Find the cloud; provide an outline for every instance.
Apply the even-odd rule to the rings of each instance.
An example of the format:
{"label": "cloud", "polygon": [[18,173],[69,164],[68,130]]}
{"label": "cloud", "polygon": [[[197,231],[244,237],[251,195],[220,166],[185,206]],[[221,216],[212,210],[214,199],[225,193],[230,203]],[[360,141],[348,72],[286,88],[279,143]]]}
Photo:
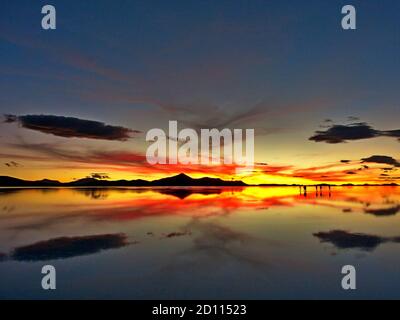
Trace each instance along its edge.
{"label": "cloud", "polygon": [[395,167],[400,167],[400,162],[393,158],[393,157],[381,155],[375,155],[370,157],[361,159],[363,163],[373,163],[386,164],[391,165]]}
{"label": "cloud", "polygon": [[169,105],[161,104],[161,109],[177,116],[184,123],[197,130],[204,128],[215,128],[219,129],[239,126],[250,121],[258,119],[269,111],[259,106],[255,106],[249,109],[232,112],[232,110],[229,114],[225,113],[219,108],[215,106],[209,106],[205,117],[204,108],[197,108],[194,110],[200,110],[197,112],[193,112],[193,106],[185,106]]}
{"label": "cloud", "polygon": [[17,248],[11,253],[10,258],[17,261],[40,261],[62,259],[97,253],[103,250],[120,248],[128,245],[126,234],[105,234],[103,235],[99,235],[76,237],[65,237],[52,239]]}
{"label": "cloud", "polygon": [[8,115],[4,115],[5,118],[4,123],[10,123],[17,122],[24,128],[39,131],[43,133],[50,134],[57,136],[69,138],[84,138],[93,139],[112,140],[125,141],[133,136],[133,134],[141,132],[119,126],[111,126],[101,122],[89,120],[85,120],[77,118],[51,115],[26,115],[22,116]]}
{"label": "cloud", "polygon": [[110,176],[106,173],[91,173],[89,177],[88,175],[88,178],[98,179],[101,180],[106,179],[110,179]]}
{"label": "cloud", "polygon": [[[22,159],[36,160],[43,161],[55,159],[65,162],[67,161],[88,164],[107,165],[130,166],[143,166],[148,165],[146,155],[141,153],[121,150],[109,150],[101,149],[103,150],[85,148],[84,150],[75,150],[63,147],[56,143],[32,143],[22,140],[15,143],[9,143],[8,146],[16,149],[38,153],[41,157],[32,155],[28,156],[23,156]],[[19,155],[7,155],[0,154],[0,156],[13,156],[19,159]]]}
{"label": "cloud", "polygon": [[22,165],[14,161],[11,161],[3,164],[6,166],[9,167],[18,167],[22,166]]}
{"label": "cloud", "polygon": [[343,125],[335,125],[331,126],[328,130],[322,131],[316,131],[315,135],[309,138],[309,140],[317,142],[324,142],[333,144],[346,142],[346,140],[355,140],[371,138],[379,136],[379,132],[374,129],[370,126],[365,123],[355,123],[357,124]]}
{"label": "cloud", "polygon": [[41,53],[46,54],[51,59],[82,71],[96,74],[103,77],[118,81],[128,81],[129,79],[125,74],[116,69],[107,66],[96,59],[95,55],[91,54],[89,55],[68,45],[57,42],[57,46],[47,40],[45,41],[41,40],[40,37],[35,37],[32,33],[24,34],[16,33],[14,29],[6,28],[2,28],[0,31],[0,39],[1,39],[19,46],[36,50]]}
{"label": "cloud", "polygon": [[167,174],[192,173],[203,173],[209,175],[218,175],[222,176],[234,174],[240,166],[235,164],[229,165],[208,166],[200,164],[189,166],[182,164],[173,165],[169,164],[152,165],[148,163],[146,154],[139,152],[134,152],[122,150],[96,150],[87,148],[83,150],[71,149],[66,148],[55,143],[31,143],[21,140],[20,142],[7,144],[9,147],[36,153],[44,156],[42,158],[32,157],[33,160],[38,159],[39,161],[58,160],[64,162],[58,166],[58,168],[71,169],[77,168],[73,163],[80,163],[81,167],[86,166],[90,171],[95,170],[101,171],[118,170],[128,172],[133,172],[136,174],[143,174],[147,176],[156,172]]}
{"label": "cloud", "polygon": [[309,138],[310,141],[320,142],[324,142],[332,144],[343,143],[349,140],[359,140],[385,136],[389,137],[400,138],[400,130],[395,130],[383,131],[377,130],[372,127],[366,123],[362,122],[357,123],[353,123],[348,125],[335,125],[329,126],[327,130],[323,131],[316,131],[314,136]]}

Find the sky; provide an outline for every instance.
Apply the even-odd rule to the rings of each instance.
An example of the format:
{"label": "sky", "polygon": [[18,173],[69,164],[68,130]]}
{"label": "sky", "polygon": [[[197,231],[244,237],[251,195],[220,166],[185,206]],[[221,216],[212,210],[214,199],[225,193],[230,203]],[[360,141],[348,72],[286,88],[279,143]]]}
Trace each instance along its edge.
{"label": "sky", "polygon": [[[400,2],[396,0],[374,0],[350,1],[357,11],[357,30],[343,30],[341,26],[341,9],[349,1],[239,0],[131,1],[115,0],[52,1],[4,0],[0,6],[0,174],[31,180],[47,178],[68,181],[94,175],[106,179],[153,179],[184,172],[194,177],[211,176],[229,179],[241,179],[249,183],[378,183],[399,182],[400,110],[399,96],[400,52]],[[177,120],[180,128],[255,129],[255,165],[253,170],[238,175],[232,166],[164,165],[149,166],[145,157],[147,147],[146,132],[153,128],[167,129],[169,120]],[[57,30],[41,29],[41,7],[50,3],[57,9]]]}

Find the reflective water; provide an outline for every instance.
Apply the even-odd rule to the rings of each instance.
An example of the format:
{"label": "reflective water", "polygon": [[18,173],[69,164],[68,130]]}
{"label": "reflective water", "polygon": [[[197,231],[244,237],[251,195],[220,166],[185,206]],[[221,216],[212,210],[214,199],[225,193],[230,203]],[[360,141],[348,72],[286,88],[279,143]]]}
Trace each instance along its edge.
{"label": "reflective water", "polygon": [[[400,298],[400,187],[344,187],[321,191],[309,190],[307,195],[300,194],[298,188],[262,188],[250,187],[246,188],[60,189],[0,189],[0,298],[117,298],[140,299],[199,299],[364,298]],[[57,272],[57,290],[49,292],[41,289],[41,267],[47,264],[55,265]],[[355,265],[357,272],[357,290],[349,292],[341,289],[341,268],[345,265]]]}

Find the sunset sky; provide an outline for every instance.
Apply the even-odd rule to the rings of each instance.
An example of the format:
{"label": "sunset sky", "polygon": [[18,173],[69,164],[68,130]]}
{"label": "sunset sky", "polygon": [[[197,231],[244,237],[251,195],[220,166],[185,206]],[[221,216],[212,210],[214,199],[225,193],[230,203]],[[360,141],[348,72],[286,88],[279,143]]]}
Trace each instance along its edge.
{"label": "sunset sky", "polygon": [[[341,8],[349,1],[269,1],[265,0],[107,1],[50,1],[57,8],[57,29],[46,31],[41,28],[41,9],[48,1],[2,1],[0,16],[0,174],[29,180],[52,179],[67,181],[97,174],[113,180],[142,178],[150,180],[183,172],[195,177],[208,176],[243,180],[249,183],[377,183],[400,182],[400,94],[399,85],[400,63],[400,2],[396,0],[374,0],[350,1],[357,8],[357,30],[344,31],[341,27]],[[180,129],[225,128],[255,128],[255,166],[253,170],[236,176],[235,166],[149,165],[144,157],[149,143],[145,141],[146,132],[154,127],[167,130],[170,119],[178,121]]]}

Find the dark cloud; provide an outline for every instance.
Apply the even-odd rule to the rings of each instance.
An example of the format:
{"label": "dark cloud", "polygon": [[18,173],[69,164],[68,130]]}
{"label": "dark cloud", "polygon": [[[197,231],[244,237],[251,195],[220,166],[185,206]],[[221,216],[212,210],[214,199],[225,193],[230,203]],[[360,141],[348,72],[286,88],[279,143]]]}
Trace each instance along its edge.
{"label": "dark cloud", "polygon": [[395,130],[383,131],[377,130],[372,127],[366,123],[361,122],[359,123],[354,123],[347,125],[335,125],[329,126],[327,130],[323,131],[316,131],[314,136],[310,137],[309,140],[317,142],[324,142],[332,144],[343,143],[349,140],[359,140],[372,138],[385,136],[389,137],[400,138],[400,130]]}
{"label": "dark cloud", "polygon": [[87,177],[90,178],[101,180],[106,179],[110,179],[110,176],[106,173],[91,173],[90,176]]}
{"label": "dark cloud", "polygon": [[353,171],[352,171],[347,171],[346,174],[349,175],[353,175],[357,173]]}
{"label": "dark cloud", "polygon": [[324,142],[333,144],[346,142],[346,140],[355,140],[371,138],[379,136],[379,132],[374,129],[370,126],[365,123],[355,123],[357,124],[343,125],[333,125],[328,129],[324,131],[316,131],[315,135],[309,138],[309,140],[317,142]]}
{"label": "dark cloud", "polygon": [[117,126],[105,125],[107,124],[101,122],[70,117],[47,115],[27,115],[21,116],[9,115],[5,115],[5,123],[11,123],[16,122],[25,128],[38,131],[44,133],[62,137],[70,138],[74,137],[81,138],[124,141],[132,137],[132,135],[139,132],[139,131]]}
{"label": "dark cloud", "polygon": [[352,161],[350,160],[342,160],[339,162],[344,163],[349,163]]}
{"label": "dark cloud", "polygon": [[395,167],[400,167],[400,162],[393,158],[394,157],[379,155],[375,155],[370,157],[361,159],[363,163],[373,163],[386,164],[391,165]]}
{"label": "dark cloud", "polygon": [[22,165],[14,161],[11,161],[3,164],[8,167],[15,167],[13,168],[17,167],[19,167]]}
{"label": "dark cloud", "polygon": [[16,248],[10,255],[11,259],[18,261],[38,261],[62,259],[97,253],[103,250],[120,248],[128,245],[127,238],[125,234],[106,234],[102,235],[98,235],[77,237],[63,237],[40,242],[25,246]]}
{"label": "dark cloud", "polygon": [[323,243],[332,243],[336,248],[341,249],[351,249],[355,248],[367,251],[371,251],[375,249],[383,243],[390,241],[390,239],[373,235],[369,235],[360,233],[351,233],[346,231],[338,230],[331,230],[333,231],[314,233],[313,235],[319,239]]}

